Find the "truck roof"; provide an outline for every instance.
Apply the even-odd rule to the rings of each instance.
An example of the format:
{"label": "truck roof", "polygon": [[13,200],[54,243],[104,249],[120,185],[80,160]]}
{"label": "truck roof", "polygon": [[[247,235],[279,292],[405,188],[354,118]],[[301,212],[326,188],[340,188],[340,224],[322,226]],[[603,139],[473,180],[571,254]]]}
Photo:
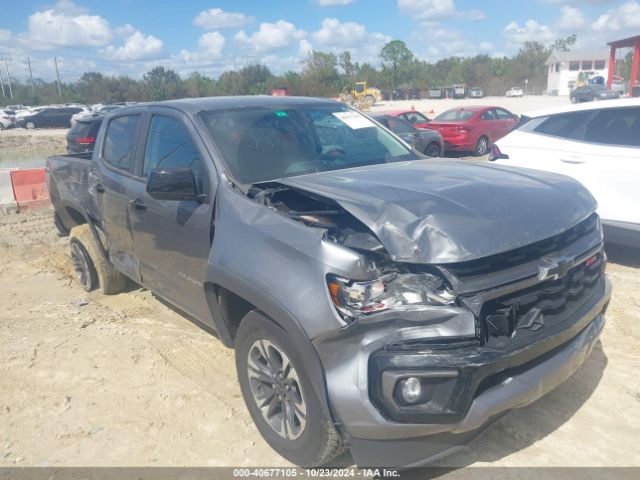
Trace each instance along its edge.
{"label": "truck roof", "polygon": [[326,104],[328,105],[338,103],[333,100],[309,97],[281,96],[259,95],[251,96],[231,96],[209,97],[189,98],[133,105],[125,108],[136,108],[154,106],[162,106],[176,108],[185,112],[196,113],[203,110],[209,110],[235,108],[257,107],[272,108],[283,108],[292,107],[300,105],[319,104]]}

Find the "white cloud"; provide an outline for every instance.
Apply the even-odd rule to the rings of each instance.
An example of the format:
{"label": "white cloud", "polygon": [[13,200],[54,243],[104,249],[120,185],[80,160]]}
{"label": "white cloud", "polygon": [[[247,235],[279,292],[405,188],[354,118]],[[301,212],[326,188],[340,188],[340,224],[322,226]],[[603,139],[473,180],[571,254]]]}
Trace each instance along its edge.
{"label": "white cloud", "polygon": [[314,49],[313,48],[312,44],[306,39],[301,39],[299,43],[298,52],[298,56],[302,58],[304,58],[308,56],[310,52]]}
{"label": "white cloud", "polygon": [[400,12],[420,21],[435,22],[447,19],[460,17],[475,21],[485,19],[485,13],[479,10],[462,11],[457,10],[453,0],[397,0],[397,4]]}
{"label": "white cloud", "polygon": [[108,22],[100,16],[83,14],[77,15],[69,14],[62,11],[47,10],[32,14],[28,20],[28,36],[36,48],[46,49],[55,46],[104,46],[112,39],[112,32]]}
{"label": "white cloud", "polygon": [[348,5],[354,2],[356,0],[315,0],[318,5],[322,7],[335,6],[343,6]]}
{"label": "white cloud", "polygon": [[547,25],[543,25],[532,19],[528,19],[521,27],[516,21],[511,21],[505,28],[503,32],[504,36],[507,38],[508,42],[519,45],[529,41],[536,41],[545,44],[553,41],[556,37],[556,36]]}
{"label": "white cloud", "polygon": [[53,9],[58,12],[64,13],[70,15],[80,15],[88,13],[88,10],[84,7],[80,6],[76,4],[71,0],[58,0],[55,4]]}
{"label": "white cloud", "polygon": [[219,8],[212,8],[201,12],[194,18],[193,23],[195,25],[205,29],[212,30],[226,28],[234,28],[242,26],[252,21],[253,17],[241,13],[227,12]]}
{"label": "white cloud", "polygon": [[634,0],[631,0],[624,3],[617,8],[608,10],[605,14],[600,15],[592,25],[592,29],[597,32],[612,32],[627,31],[636,30],[640,28],[640,3]]}
{"label": "white cloud", "polygon": [[576,32],[585,27],[588,23],[587,17],[577,8],[569,6],[566,6],[561,9],[561,16],[557,23],[557,27],[561,30],[566,31]]}
{"label": "white cloud", "polygon": [[242,30],[237,33],[234,38],[241,45],[252,49],[257,52],[263,52],[282,49],[291,45],[306,37],[306,33],[303,29],[298,29],[292,24],[283,20],[279,20],[274,23],[261,23],[258,30],[249,36]]}
{"label": "white cloud", "polygon": [[115,60],[126,61],[153,58],[157,58],[162,51],[164,45],[161,40],[151,35],[144,35],[141,31],[136,31],[125,40],[124,46],[118,47],[110,46],[101,51],[108,57]]}
{"label": "white cloud", "polygon": [[333,18],[325,18],[322,22],[321,28],[312,34],[314,41],[320,45],[325,46],[337,46],[348,47],[356,45],[366,40],[367,34],[366,29],[363,25],[352,22],[341,22],[337,19]]}
{"label": "white cloud", "polygon": [[220,56],[225,45],[226,41],[223,35],[216,31],[204,34],[200,37],[198,43],[203,52],[208,55],[214,57],[218,57]]}

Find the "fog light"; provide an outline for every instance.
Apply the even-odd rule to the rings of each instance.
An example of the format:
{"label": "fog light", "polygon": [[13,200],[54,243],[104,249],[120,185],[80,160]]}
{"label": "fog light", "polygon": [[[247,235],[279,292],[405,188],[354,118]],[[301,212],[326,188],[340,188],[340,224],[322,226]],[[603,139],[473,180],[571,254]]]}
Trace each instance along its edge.
{"label": "fog light", "polygon": [[422,394],[422,383],[419,378],[413,377],[409,377],[409,378],[402,380],[400,388],[402,399],[408,403],[415,403],[421,398]]}

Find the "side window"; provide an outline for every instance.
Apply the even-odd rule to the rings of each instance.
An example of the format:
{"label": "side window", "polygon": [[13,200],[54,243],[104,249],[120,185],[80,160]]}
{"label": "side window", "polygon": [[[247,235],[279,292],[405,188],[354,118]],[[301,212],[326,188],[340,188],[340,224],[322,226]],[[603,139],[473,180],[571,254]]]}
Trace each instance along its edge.
{"label": "side window", "polygon": [[194,143],[187,129],[181,121],[167,116],[153,115],[145,150],[143,176],[147,178],[151,170],[161,167],[175,168],[180,167],[187,167],[192,169],[195,175],[199,191],[202,192],[202,172],[200,152]]}
{"label": "side window", "polygon": [[594,143],[623,146],[640,147],[640,107],[625,108],[605,109],[599,111],[588,123],[585,132],[585,141]]}
{"label": "side window", "polygon": [[128,115],[115,118],[109,122],[108,128],[105,137],[102,155],[104,161],[115,168],[131,173],[133,169],[134,159],[134,153],[136,140],[136,136],[140,119],[140,115]]}
{"label": "side window", "polygon": [[498,119],[503,120],[508,120],[513,118],[513,115],[507,111],[499,108],[495,110]]}
{"label": "side window", "polygon": [[579,140],[583,138],[582,134],[585,122],[590,115],[590,111],[580,111],[549,116],[546,120],[543,121],[533,130],[538,133],[570,139]]}
{"label": "side window", "polygon": [[494,112],[494,110],[487,110],[481,115],[481,119],[484,120],[495,120],[496,118]]}

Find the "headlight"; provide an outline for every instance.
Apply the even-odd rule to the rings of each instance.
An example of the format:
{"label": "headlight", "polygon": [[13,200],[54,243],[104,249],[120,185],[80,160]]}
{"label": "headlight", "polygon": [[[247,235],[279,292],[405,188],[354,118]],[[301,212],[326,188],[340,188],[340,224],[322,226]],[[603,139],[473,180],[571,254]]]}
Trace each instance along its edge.
{"label": "headlight", "polygon": [[402,310],[413,309],[428,305],[453,305],[455,301],[455,295],[447,286],[442,278],[428,273],[391,273],[374,280],[361,282],[330,275],[327,279],[329,292],[334,305],[343,318],[351,320],[366,315],[387,310]]}

